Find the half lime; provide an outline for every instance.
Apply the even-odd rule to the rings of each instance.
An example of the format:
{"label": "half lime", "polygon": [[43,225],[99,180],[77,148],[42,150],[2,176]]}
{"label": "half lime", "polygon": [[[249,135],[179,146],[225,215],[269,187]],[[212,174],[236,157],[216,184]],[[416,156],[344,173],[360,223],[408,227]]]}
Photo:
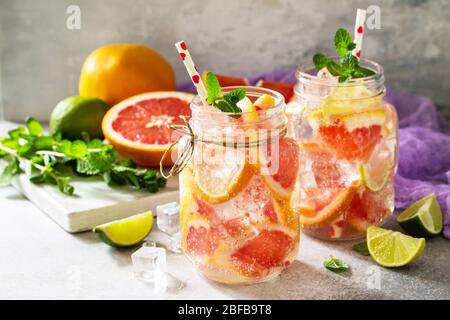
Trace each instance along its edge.
{"label": "half lime", "polygon": [[411,205],[406,209],[397,217],[397,221],[404,230],[409,234],[416,237],[432,237],[441,233],[443,226],[443,219],[441,209],[437,200],[436,195],[433,193],[419,200]]}

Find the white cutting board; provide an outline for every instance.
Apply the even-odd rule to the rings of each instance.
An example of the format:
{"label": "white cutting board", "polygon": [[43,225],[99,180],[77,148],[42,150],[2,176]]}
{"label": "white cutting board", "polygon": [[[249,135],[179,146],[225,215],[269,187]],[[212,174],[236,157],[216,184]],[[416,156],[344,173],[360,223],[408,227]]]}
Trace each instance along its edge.
{"label": "white cutting board", "polygon": [[[75,189],[74,194],[70,196],[62,194],[55,186],[43,185],[37,185],[30,182],[23,173],[13,180],[13,186],[65,230],[72,233],[89,230],[98,225],[146,211],[151,210],[156,214],[156,206],[165,203],[179,200],[178,181],[177,177],[169,179],[166,187],[155,194],[135,190],[129,187],[122,187],[112,188],[106,185],[101,179],[96,177],[88,178],[74,178],[72,183]],[[9,130],[18,126],[13,123],[0,120],[0,133],[3,137]]]}

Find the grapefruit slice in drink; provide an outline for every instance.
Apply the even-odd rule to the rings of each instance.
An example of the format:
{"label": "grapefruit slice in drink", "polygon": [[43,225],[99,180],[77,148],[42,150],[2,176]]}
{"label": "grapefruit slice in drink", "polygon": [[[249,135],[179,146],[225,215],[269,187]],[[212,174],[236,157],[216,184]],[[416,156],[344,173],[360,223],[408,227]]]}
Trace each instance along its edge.
{"label": "grapefruit slice in drink", "polygon": [[[174,124],[183,124],[183,120],[179,116],[181,115],[190,116],[191,113],[189,104],[194,95],[186,93],[166,91],[168,92],[154,92],[137,95],[127,99],[119,103],[110,109],[104,117],[102,123],[102,130],[105,137],[118,151],[124,157],[134,160],[138,165],[145,166],[158,166],[162,156],[172,142],[178,138],[168,126]],[[167,157],[164,165],[169,165],[173,163],[170,157]]]}
{"label": "grapefruit slice in drink", "polygon": [[321,112],[317,112],[309,115],[308,120],[312,128],[321,141],[335,153],[338,158],[349,160],[365,160],[370,156],[374,148],[382,137],[383,129],[386,117],[384,110],[380,109],[342,116],[336,119],[330,119]]}
{"label": "grapefruit slice in drink", "polygon": [[260,156],[261,176],[269,189],[273,192],[275,196],[281,199],[289,199],[291,196],[297,179],[300,166],[299,151],[298,145],[292,138],[283,138],[279,140],[278,145],[275,143],[267,145],[267,150],[264,146],[260,147]]}
{"label": "grapefruit slice in drink", "polygon": [[299,145],[300,149],[300,156],[304,162],[310,164],[310,169],[317,187],[324,188],[335,188],[343,185],[342,178],[343,174],[341,169],[335,156],[328,150],[315,143],[304,143]]}
{"label": "grapefruit slice in drink", "polygon": [[294,239],[285,232],[278,230],[268,230],[264,229],[257,236],[247,242],[235,252],[231,256],[232,265],[242,273],[253,277],[262,275],[265,271],[269,271],[268,269],[276,267],[282,267],[290,262],[286,260],[295,246]]}
{"label": "grapefruit slice in drink", "polygon": [[309,194],[306,206],[300,207],[300,222],[305,228],[312,227],[323,226],[335,220],[340,216],[344,214],[361,184],[362,182],[358,181],[346,188],[338,188],[334,190],[330,189],[325,189],[325,191],[320,188],[314,189],[306,189],[305,192]]}

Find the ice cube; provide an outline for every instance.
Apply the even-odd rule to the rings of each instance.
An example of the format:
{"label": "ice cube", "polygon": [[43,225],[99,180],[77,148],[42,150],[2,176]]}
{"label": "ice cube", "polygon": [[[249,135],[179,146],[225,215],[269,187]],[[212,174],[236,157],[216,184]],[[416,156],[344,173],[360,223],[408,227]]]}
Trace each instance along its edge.
{"label": "ice cube", "polygon": [[181,234],[182,233],[178,232],[172,235],[171,234],[170,241],[168,247],[169,250],[176,253],[180,253],[182,252],[181,247]]}
{"label": "ice cube", "polygon": [[326,67],[325,67],[321,69],[317,72],[317,77],[323,78],[326,79],[336,79],[336,77],[335,77],[330,73]]}
{"label": "ice cube", "polygon": [[157,212],[157,225],[160,230],[168,234],[172,235],[180,231],[179,209],[179,205],[175,202],[171,202],[166,204],[157,206],[156,210]]}
{"label": "ice cube", "polygon": [[160,248],[151,246],[144,246],[132,254],[133,271],[136,277],[137,278],[143,281],[155,284],[165,281],[165,276],[167,267],[166,264],[166,251],[164,248]]}

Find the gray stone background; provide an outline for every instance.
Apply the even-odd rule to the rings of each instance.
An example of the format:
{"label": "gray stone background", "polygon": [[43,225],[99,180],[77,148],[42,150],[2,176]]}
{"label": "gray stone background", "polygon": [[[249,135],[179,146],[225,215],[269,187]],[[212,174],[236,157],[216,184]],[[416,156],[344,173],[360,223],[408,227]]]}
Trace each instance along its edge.
{"label": "gray stone background", "polygon": [[[211,0],[207,1],[159,0],[0,0],[0,109],[6,119],[21,121],[29,114],[45,120],[57,102],[67,96],[77,94],[77,82],[83,59],[95,48],[109,43],[134,42],[149,46],[159,51],[175,68],[178,83],[188,79],[173,44],[182,38],[189,42],[191,53],[201,68],[232,75],[247,75],[256,71],[266,71],[276,68],[292,68],[311,57],[316,51],[334,52],[331,40],[337,27],[353,30],[356,9],[375,4],[381,7],[381,30],[368,30],[364,38],[363,55],[379,62],[385,67],[388,87],[404,89],[433,98],[447,112],[445,106],[450,106],[450,0],[444,0],[336,1],[314,0]],[[75,4],[81,7],[81,30],[70,30],[66,28],[67,6]]]}

